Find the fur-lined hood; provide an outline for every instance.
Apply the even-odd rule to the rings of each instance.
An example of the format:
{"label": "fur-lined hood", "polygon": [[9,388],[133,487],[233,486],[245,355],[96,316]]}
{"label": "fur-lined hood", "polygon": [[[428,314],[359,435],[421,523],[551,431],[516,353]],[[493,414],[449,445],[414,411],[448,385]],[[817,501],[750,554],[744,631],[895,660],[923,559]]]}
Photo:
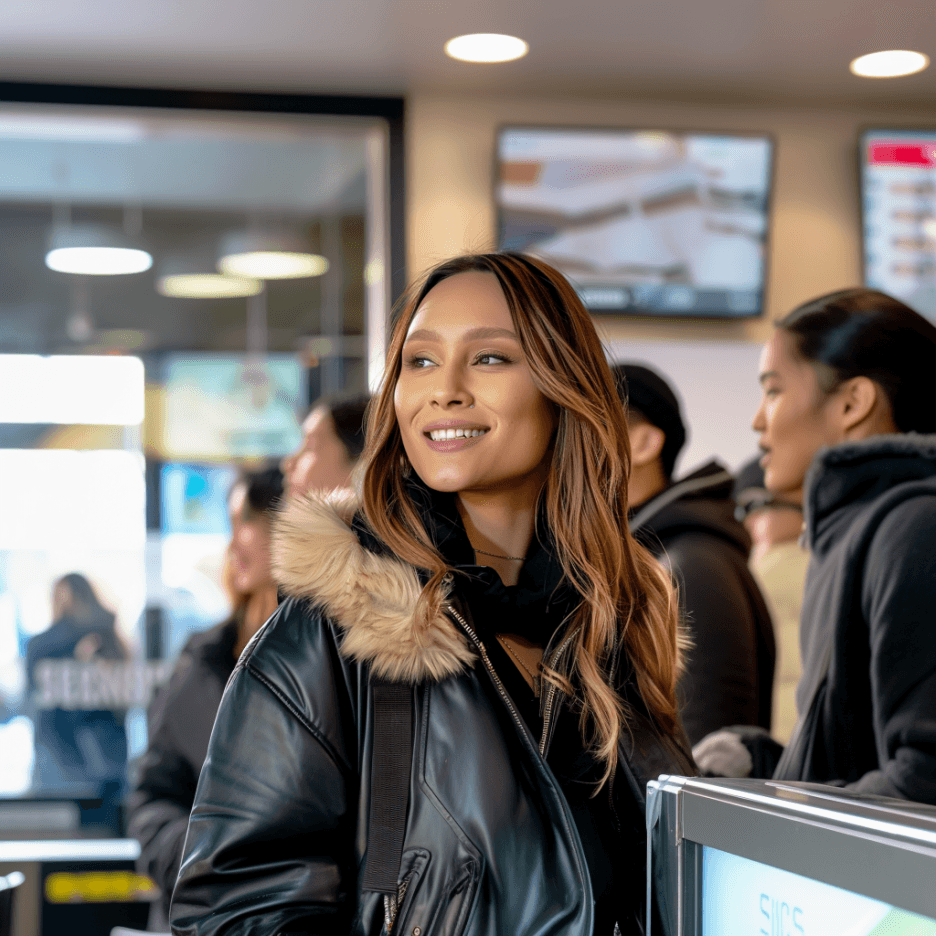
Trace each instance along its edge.
{"label": "fur-lined hood", "polygon": [[341,646],[342,654],[361,663],[369,663],[376,675],[396,682],[438,681],[457,674],[474,663],[475,654],[466,638],[448,616],[441,612],[429,627],[419,628],[413,614],[422,586],[415,568],[391,556],[375,554],[364,547],[350,525],[358,504],[349,492],[328,495],[309,494],[293,499],[276,519],[273,537],[273,566],[278,583],[288,596],[314,600],[346,635]]}

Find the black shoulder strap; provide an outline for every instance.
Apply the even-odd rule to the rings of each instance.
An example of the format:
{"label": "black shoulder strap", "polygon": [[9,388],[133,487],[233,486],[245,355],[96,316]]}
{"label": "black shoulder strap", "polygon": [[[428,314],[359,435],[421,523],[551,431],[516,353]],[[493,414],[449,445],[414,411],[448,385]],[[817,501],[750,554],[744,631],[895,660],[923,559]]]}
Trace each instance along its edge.
{"label": "black shoulder strap", "polygon": [[368,843],[362,885],[363,890],[396,896],[408,808],[412,752],[413,688],[409,685],[371,678],[374,718],[370,803],[368,825]]}

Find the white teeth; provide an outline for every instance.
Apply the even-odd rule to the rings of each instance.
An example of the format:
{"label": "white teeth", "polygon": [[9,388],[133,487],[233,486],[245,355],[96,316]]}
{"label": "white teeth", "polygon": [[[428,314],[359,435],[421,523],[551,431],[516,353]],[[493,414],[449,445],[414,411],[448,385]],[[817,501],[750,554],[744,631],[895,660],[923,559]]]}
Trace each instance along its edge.
{"label": "white teeth", "polygon": [[484,434],[489,430],[483,429],[460,429],[443,429],[430,431],[429,435],[432,441],[442,441],[453,440],[459,438],[474,438]]}

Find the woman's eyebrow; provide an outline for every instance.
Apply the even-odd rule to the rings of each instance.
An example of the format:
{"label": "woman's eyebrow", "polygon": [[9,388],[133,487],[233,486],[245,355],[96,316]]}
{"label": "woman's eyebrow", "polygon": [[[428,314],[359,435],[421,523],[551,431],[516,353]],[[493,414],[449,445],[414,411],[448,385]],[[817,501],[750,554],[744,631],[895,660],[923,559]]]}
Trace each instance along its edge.
{"label": "woman's eyebrow", "polygon": [[[468,341],[501,338],[506,338],[518,341],[516,334],[512,330],[496,327],[479,327],[470,330],[464,334],[463,339]],[[439,342],[443,340],[439,332],[429,329],[418,329],[406,336],[406,341],[432,341]]]}

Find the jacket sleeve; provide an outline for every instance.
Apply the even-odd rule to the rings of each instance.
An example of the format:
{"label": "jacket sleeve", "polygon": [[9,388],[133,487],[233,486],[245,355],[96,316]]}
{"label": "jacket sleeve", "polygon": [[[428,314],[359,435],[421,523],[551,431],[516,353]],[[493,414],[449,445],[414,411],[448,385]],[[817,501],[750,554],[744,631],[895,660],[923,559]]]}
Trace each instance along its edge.
{"label": "jacket sleeve", "polygon": [[[346,893],[356,883],[347,879],[353,868],[357,776],[327,735],[282,687],[291,679],[288,666],[278,666],[275,654],[266,653],[264,665],[258,665],[247,650],[222,698],[189,822],[182,865],[171,905],[170,919],[176,936],[255,936],[293,933],[334,935],[348,930]],[[282,606],[267,628],[282,614]]]}
{"label": "jacket sleeve", "polygon": [[[197,780],[190,764],[175,751],[150,745],[139,766],[139,781],[130,798],[129,811],[128,834],[139,841],[142,851],[137,865],[139,870],[153,879],[161,891],[164,912],[168,911],[169,901],[179,868],[191,805]],[[186,787],[190,790],[188,797],[183,794]]]}
{"label": "jacket sleeve", "polygon": [[866,560],[862,598],[864,613],[869,625],[871,686],[875,737],[880,767],[847,786],[852,790],[936,804],[936,610],[936,497],[919,497],[907,500],[890,513],[876,531]]}
{"label": "jacket sleeve", "polygon": [[[761,723],[761,693],[771,694],[772,685],[760,686],[758,628],[766,623],[757,619],[750,589],[757,583],[744,581],[747,571],[711,543],[711,538],[686,533],[667,546],[667,554],[679,591],[680,600],[692,646],[686,654],[686,667],[679,684],[682,719],[690,743],[694,745],[711,732],[733,725],[757,725]],[[769,670],[772,674],[773,660],[769,660]]]}
{"label": "jacket sleeve", "polygon": [[[136,779],[128,804],[128,834],[139,841],[141,848],[138,869],[153,879],[161,890],[164,915],[167,911],[180,864],[187,825],[210,728],[217,704],[217,697],[206,699],[204,689],[197,686],[198,678],[190,652],[187,647],[180,656],[169,685],[158,694],[149,711],[149,746],[136,767]],[[193,764],[191,750],[198,745],[191,736],[200,733],[201,758]]]}

